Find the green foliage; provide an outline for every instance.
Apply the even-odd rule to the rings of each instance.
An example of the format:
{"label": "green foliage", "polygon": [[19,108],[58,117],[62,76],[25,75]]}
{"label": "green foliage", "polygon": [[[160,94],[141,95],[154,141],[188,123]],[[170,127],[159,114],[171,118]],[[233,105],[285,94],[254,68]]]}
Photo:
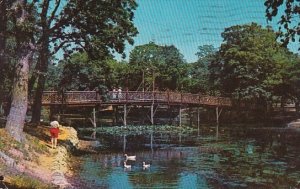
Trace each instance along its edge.
{"label": "green foliage", "polygon": [[[115,51],[119,53],[123,53],[125,47],[125,43],[133,44],[133,37],[138,33],[133,23],[134,10],[136,9],[137,5],[135,1],[129,0],[124,0],[120,1],[116,0],[110,1],[86,0],[72,0],[63,5],[63,9],[60,14],[55,14],[55,19],[48,17],[49,21],[53,21],[53,27],[49,28],[50,33],[50,42],[53,43],[54,48],[54,52],[56,52],[61,48],[65,51],[65,55],[68,55],[74,51],[80,50],[85,50],[91,58],[104,58],[111,55],[111,53]],[[60,6],[59,5],[56,1],[56,6]],[[45,2],[41,5],[45,6]],[[45,7],[50,10],[50,7]]]}
{"label": "green foliage", "polygon": [[224,39],[224,43],[221,45],[219,57],[216,64],[214,66],[219,69],[219,77],[223,93],[239,99],[254,99],[267,100],[276,94],[275,88],[283,88],[285,84],[284,82],[287,70],[291,63],[289,60],[291,54],[285,49],[280,47],[280,44],[276,40],[276,34],[269,28],[264,28],[254,23],[247,25],[239,25],[226,28],[222,35]]}
{"label": "green foliage", "polygon": [[[291,0],[267,0],[265,1],[266,11],[266,16],[269,21],[272,21],[272,19],[282,12],[282,15],[281,15],[278,23],[282,26],[279,27],[279,31],[277,35],[280,38],[283,45],[286,46],[290,41],[295,42],[298,35],[298,41],[300,45],[300,33],[299,29],[300,25],[299,19],[295,19],[295,18],[299,18],[300,14],[300,3],[299,1]],[[285,11],[281,11],[281,9],[283,10]],[[299,49],[300,51],[300,46]]]}
{"label": "green foliage", "polygon": [[105,85],[107,88],[112,90],[115,87],[121,87],[125,89],[128,85],[129,70],[128,63],[123,61],[122,62],[118,62],[112,59],[108,59],[106,62],[106,65],[107,67],[104,74],[103,72],[103,74],[105,77]]}
{"label": "green foliage", "polygon": [[102,75],[103,70],[102,69],[101,65],[99,63],[101,62],[91,61],[89,60],[87,54],[82,54],[76,53],[78,54],[75,54],[69,59],[65,62],[62,62],[63,66],[63,70],[62,77],[60,85],[64,88],[68,90],[83,90],[87,89],[91,90],[93,89],[100,83],[104,83],[100,81],[103,80]]}
{"label": "green foliage", "polygon": [[12,185],[11,187],[18,188],[35,189],[53,188],[55,187],[52,185],[46,184],[36,179],[23,175],[12,176],[10,183],[11,181]]}
{"label": "green foliage", "polygon": [[[68,59],[66,61],[62,61],[57,67],[56,71],[61,70],[61,74],[58,75],[56,80],[59,80],[58,84],[58,88],[63,88],[67,90],[92,90],[96,89],[96,88],[100,90],[106,88],[113,88],[113,86],[125,86],[126,81],[127,63],[119,63],[112,59],[100,60],[92,60],[88,57],[87,53],[78,53],[73,55]],[[52,77],[51,82],[55,84]]]}
{"label": "green foliage", "polygon": [[193,93],[200,93],[204,94],[211,93],[213,89],[212,85],[209,80],[209,67],[216,58],[216,54],[217,50],[211,45],[204,45],[198,47],[198,52],[195,54],[199,57],[198,58],[197,62],[193,63],[190,64],[189,68],[189,72],[190,78],[189,76],[190,83],[188,86],[188,91],[192,92]]}
{"label": "green foliage", "polygon": [[188,126],[181,126],[181,127],[166,125],[153,126],[153,125],[136,126],[130,125],[132,126],[123,127],[125,126],[118,127],[120,126],[110,127],[103,127],[97,128],[97,132],[100,133],[109,134],[114,136],[133,135],[140,135],[141,133],[145,134],[146,133],[161,133],[180,134],[190,134],[196,131],[196,129]]}
{"label": "green foliage", "polygon": [[291,57],[290,61],[293,63],[292,66],[289,67],[287,73],[288,73],[287,78],[288,78],[287,81],[286,81],[290,88],[289,88],[291,92],[291,99],[294,99],[299,102],[300,98],[300,56],[297,56],[295,55]]}
{"label": "green foliage", "polygon": [[145,86],[145,90],[149,89],[152,85],[153,80],[155,80],[155,89],[166,90],[168,89],[173,90],[178,90],[182,88],[183,78],[187,76],[187,67],[182,55],[176,47],[172,45],[170,46],[160,46],[152,42],[148,44],[143,45],[135,47],[131,52],[129,58],[130,74],[131,82],[132,84],[130,88],[137,89],[142,81],[144,75]]}

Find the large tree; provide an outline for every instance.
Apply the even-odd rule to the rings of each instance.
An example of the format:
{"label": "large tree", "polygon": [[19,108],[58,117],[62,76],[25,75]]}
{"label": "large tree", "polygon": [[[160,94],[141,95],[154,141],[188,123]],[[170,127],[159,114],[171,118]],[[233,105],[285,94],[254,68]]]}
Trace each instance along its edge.
{"label": "large tree", "polygon": [[6,9],[6,14],[10,16],[12,29],[10,34],[15,38],[16,46],[16,52],[17,62],[15,70],[16,71],[12,89],[12,99],[11,106],[7,120],[5,128],[12,137],[19,141],[23,140],[23,130],[28,103],[28,97],[27,99],[28,89],[28,85],[29,69],[34,51],[35,47],[33,43],[33,36],[32,32],[34,31],[34,8],[31,4],[24,0],[15,0],[11,6]]}
{"label": "large tree", "polygon": [[151,41],[150,43],[143,45],[138,46],[133,49],[130,54],[129,59],[129,64],[131,68],[132,73],[130,78],[133,78],[132,84],[135,80],[135,90],[141,84],[145,83],[145,86],[151,86],[155,80],[155,88],[159,88],[160,90],[164,90],[168,89],[173,90],[178,90],[182,87],[181,84],[183,79],[187,74],[186,62],[183,58],[183,56],[180,52],[176,47],[172,45],[168,46],[162,46],[158,45]]}
{"label": "large tree", "polygon": [[[300,44],[300,12],[300,1],[298,0],[267,0],[265,1],[266,11],[266,15],[268,20],[271,21],[275,18],[279,19],[278,23],[280,24],[279,31],[278,35],[281,39],[282,44],[285,46],[291,41],[295,42],[298,38],[299,46]],[[300,51],[300,46],[299,49]]]}
{"label": "large tree", "polygon": [[38,61],[35,67],[36,71],[30,81],[31,88],[37,80],[37,83],[34,96],[34,100],[32,122],[39,122],[40,118],[42,94],[45,86],[45,82],[47,75],[50,56],[55,55],[59,50],[63,51],[65,56],[69,56],[74,51],[78,51],[85,50],[91,58],[104,58],[111,55],[114,52],[123,53],[125,47],[125,43],[133,44],[133,37],[137,34],[137,30],[134,26],[133,21],[134,15],[133,11],[136,9],[137,5],[134,0],[112,0],[108,1],[90,0],[75,0],[65,1],[58,0],[54,1],[34,1],[36,5],[41,8],[38,11],[38,26],[42,29],[35,35],[39,38],[36,41],[39,48],[39,56]]}
{"label": "large tree", "polygon": [[224,95],[229,95],[238,99],[242,99],[257,100],[261,102],[265,102],[273,96],[276,95],[276,91],[283,91],[283,87],[285,86],[286,69],[290,66],[289,55],[287,49],[280,47],[280,43],[277,42],[275,33],[269,28],[264,28],[254,23],[250,24],[233,26],[225,29],[222,35],[224,42],[220,48],[220,53],[217,67],[220,68],[220,80]]}

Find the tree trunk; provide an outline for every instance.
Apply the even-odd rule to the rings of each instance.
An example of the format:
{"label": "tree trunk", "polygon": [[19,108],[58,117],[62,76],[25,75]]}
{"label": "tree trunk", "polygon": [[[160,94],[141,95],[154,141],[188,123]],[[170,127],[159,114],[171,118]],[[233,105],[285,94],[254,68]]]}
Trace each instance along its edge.
{"label": "tree trunk", "polygon": [[33,51],[31,50],[27,51],[24,47],[18,62],[17,75],[15,78],[13,86],[11,108],[9,114],[7,118],[6,127],[6,129],[10,135],[16,139],[17,141],[21,141],[23,138],[23,129],[27,110],[28,102],[28,84],[29,66],[29,62],[32,57]]}
{"label": "tree trunk", "polygon": [[[18,61],[16,67],[16,74],[13,83],[12,95],[12,99],[11,106],[9,114],[7,118],[6,126],[5,128],[10,135],[16,140],[20,142],[24,139],[23,135],[23,131],[26,114],[27,110],[28,102],[28,87],[29,67],[33,54],[33,48],[30,39],[31,36],[27,36],[24,33],[23,28],[27,21],[28,12],[25,9],[27,1],[23,0],[19,0],[14,4],[14,9],[19,11],[17,15],[16,22],[16,30],[17,54],[17,59]],[[16,9],[15,7],[22,7],[22,9]]]}
{"label": "tree trunk", "polygon": [[38,78],[38,81],[36,90],[34,94],[34,102],[32,108],[32,117],[31,122],[34,123],[39,123],[40,121],[41,116],[42,98],[43,93],[45,85],[46,78],[45,74],[46,75],[48,68],[48,59],[47,61],[48,56],[43,53],[40,54],[41,58],[41,68],[39,71],[41,72]]}
{"label": "tree trunk", "polygon": [[[6,59],[5,57],[6,41],[7,38],[5,37],[4,33],[6,33],[7,25],[6,6],[6,1],[3,1],[0,5],[0,73],[4,73],[5,69]],[[2,98],[6,95],[2,92],[4,92],[4,82],[5,76],[6,75],[2,74],[0,76],[0,103],[1,105],[3,100],[4,102],[4,98]]]}
{"label": "tree trunk", "polygon": [[37,83],[37,87],[34,95],[34,101],[32,109],[32,117],[31,122],[34,123],[39,123],[41,118],[42,98],[43,93],[45,86],[46,79],[46,75],[48,70],[49,54],[49,47],[48,49],[49,43],[49,26],[47,20],[47,11],[49,7],[49,1],[45,1],[43,4],[43,9],[44,9],[41,14],[42,33],[41,40],[41,48],[39,52],[39,61],[37,65],[38,73]]}

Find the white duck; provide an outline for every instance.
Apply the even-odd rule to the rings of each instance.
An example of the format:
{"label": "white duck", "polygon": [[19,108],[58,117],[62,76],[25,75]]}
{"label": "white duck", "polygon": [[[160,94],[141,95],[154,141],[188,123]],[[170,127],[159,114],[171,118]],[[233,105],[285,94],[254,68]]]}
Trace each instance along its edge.
{"label": "white duck", "polygon": [[129,156],[126,154],[124,154],[124,155],[127,161],[128,160],[136,161],[136,156]]}
{"label": "white duck", "polygon": [[129,169],[131,168],[131,165],[127,165],[125,160],[124,162],[124,168]]}
{"label": "white duck", "polygon": [[150,166],[150,164],[145,164],[147,163],[143,162],[143,168],[149,168]]}

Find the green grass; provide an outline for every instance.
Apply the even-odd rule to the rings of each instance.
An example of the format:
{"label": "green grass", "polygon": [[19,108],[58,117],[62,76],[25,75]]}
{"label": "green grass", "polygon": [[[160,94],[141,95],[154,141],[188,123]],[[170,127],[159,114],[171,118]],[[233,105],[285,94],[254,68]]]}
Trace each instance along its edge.
{"label": "green grass", "polygon": [[19,175],[15,176],[12,176],[10,180],[10,187],[13,188],[18,188],[35,189],[45,189],[56,188],[52,185],[46,184],[36,179],[34,179],[25,175]]}

